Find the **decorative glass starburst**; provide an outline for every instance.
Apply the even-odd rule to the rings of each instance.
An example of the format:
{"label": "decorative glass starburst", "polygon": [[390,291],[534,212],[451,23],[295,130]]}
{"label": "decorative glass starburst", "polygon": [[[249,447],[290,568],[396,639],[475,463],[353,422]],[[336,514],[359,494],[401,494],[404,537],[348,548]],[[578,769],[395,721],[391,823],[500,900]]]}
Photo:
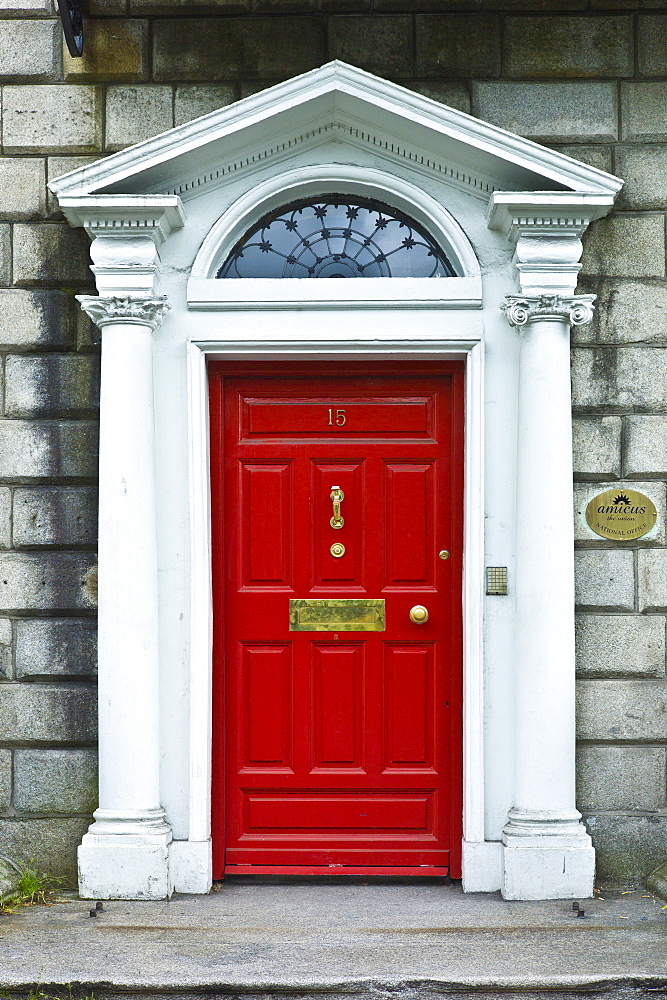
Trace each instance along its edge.
{"label": "decorative glass starburst", "polygon": [[383,203],[361,197],[329,194],[320,197],[299,200],[267,214],[237,243],[218,273],[218,277],[254,278],[301,277],[305,278],[344,277],[450,277],[456,274],[450,261],[423,227],[407,216]]}

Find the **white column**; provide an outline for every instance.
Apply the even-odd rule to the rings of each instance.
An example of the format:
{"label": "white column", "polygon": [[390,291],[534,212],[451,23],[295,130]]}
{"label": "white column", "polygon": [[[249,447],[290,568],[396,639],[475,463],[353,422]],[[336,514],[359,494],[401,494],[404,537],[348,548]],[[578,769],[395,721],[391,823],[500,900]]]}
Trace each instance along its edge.
{"label": "white column", "polygon": [[521,331],[518,416],[516,596],[515,719],[515,798],[503,835],[504,853],[503,896],[509,899],[573,898],[593,895],[594,851],[575,805],[574,547],[572,513],[572,456],[569,327],[590,321],[594,296],[563,296],[550,294],[535,296],[508,296],[503,308],[510,323]]}
{"label": "white column", "polygon": [[157,558],[152,352],[152,334],[169,307],[164,298],[78,296],[81,306],[102,330],[102,365],[100,410],[99,543],[99,659],[98,663],[99,767],[99,807],[79,849],[80,893],[91,898],[163,898],[170,895],[169,854],[171,831],[160,803],[159,776],[159,692]]}

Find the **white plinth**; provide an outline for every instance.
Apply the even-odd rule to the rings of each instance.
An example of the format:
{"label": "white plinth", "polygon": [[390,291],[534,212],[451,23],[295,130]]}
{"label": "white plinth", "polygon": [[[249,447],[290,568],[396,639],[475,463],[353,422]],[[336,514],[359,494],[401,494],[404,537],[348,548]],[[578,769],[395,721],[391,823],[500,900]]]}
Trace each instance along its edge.
{"label": "white plinth", "polygon": [[173,840],[171,847],[172,873],[175,892],[185,893],[204,894],[210,891],[212,883],[212,848],[211,839],[201,841],[189,841]]}
{"label": "white plinth", "polygon": [[160,900],[170,897],[173,891],[170,856],[171,830],[164,818],[164,810],[156,809],[122,816],[103,810],[96,810],[95,820],[78,849],[79,891],[84,898],[105,899],[115,898]]}
{"label": "white plinth", "polygon": [[595,870],[595,852],[589,836],[585,834],[572,838],[525,838],[504,836],[502,892],[503,898],[510,900],[570,899],[584,899],[592,896]]}

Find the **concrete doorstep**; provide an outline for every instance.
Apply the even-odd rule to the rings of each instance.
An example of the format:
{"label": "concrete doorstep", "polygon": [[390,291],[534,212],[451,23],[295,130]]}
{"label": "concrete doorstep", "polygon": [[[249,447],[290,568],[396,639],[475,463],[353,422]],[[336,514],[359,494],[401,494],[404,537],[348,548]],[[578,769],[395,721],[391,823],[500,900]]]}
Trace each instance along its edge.
{"label": "concrete doorstep", "polygon": [[0,917],[0,987],[16,998],[27,996],[37,984],[44,994],[67,996],[66,984],[71,984],[72,997],[95,995],[95,1000],[114,1000],[129,994],[223,997],[273,995],[321,996],[339,1000],[344,996],[417,998],[437,995],[495,997],[535,991],[542,999],[580,995],[616,998],[667,995],[667,915],[660,900],[645,890],[608,893],[580,902],[586,913],[579,918],[571,901],[505,902],[498,894],[464,895],[458,885],[268,884],[222,883],[209,897],[176,896],[169,902],[107,901],[96,917],[89,916],[95,904],[72,895],[49,907],[34,906]]}

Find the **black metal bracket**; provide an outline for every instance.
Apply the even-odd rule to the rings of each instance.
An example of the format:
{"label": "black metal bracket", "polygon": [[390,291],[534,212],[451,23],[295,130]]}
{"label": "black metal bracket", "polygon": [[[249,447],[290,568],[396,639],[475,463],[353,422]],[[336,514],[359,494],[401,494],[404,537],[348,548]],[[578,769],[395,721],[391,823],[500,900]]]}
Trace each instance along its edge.
{"label": "black metal bracket", "polygon": [[78,57],[82,56],[84,43],[83,28],[83,21],[80,0],[57,0],[61,22],[68,50],[71,56]]}

